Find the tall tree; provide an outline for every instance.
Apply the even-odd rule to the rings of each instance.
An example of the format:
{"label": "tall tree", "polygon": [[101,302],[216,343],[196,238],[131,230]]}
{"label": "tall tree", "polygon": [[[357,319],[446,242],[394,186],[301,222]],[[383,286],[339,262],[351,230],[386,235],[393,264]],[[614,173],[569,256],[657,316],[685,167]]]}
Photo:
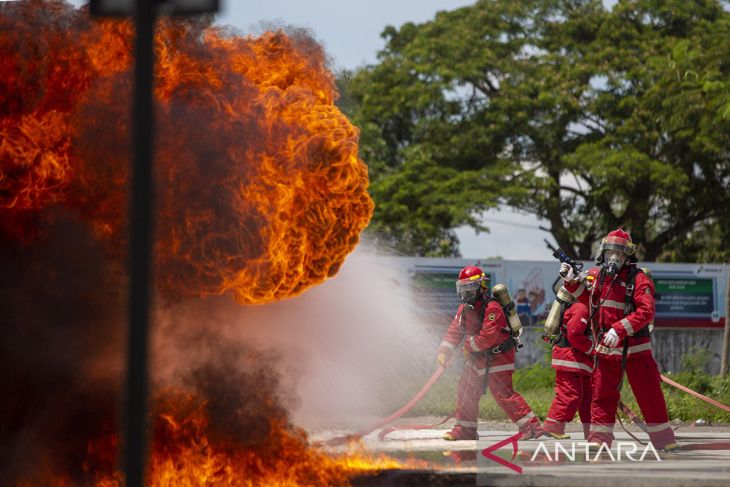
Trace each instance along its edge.
{"label": "tall tree", "polygon": [[465,223],[483,231],[478,214],[502,202],[549,220],[553,237],[573,257],[590,258],[599,237],[620,224],[631,231],[649,261],[676,247],[699,225],[730,220],[729,160],[730,150],[730,88],[727,57],[729,33],[727,2],[709,0],[621,1],[608,12],[599,0],[480,0],[472,6],[437,14],[433,21],[385,29],[386,46],[377,64],[357,72],[347,84],[354,121],[360,126],[364,159],[369,163],[376,210],[370,231],[400,244],[403,251],[424,255],[456,255],[459,246],[452,229]]}

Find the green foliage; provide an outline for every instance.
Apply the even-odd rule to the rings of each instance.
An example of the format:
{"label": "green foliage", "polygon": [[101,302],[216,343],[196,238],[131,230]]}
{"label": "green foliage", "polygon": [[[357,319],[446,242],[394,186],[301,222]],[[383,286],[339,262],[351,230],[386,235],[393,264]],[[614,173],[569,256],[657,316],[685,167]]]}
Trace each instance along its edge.
{"label": "green foliage", "polygon": [[457,255],[459,246],[452,229],[465,224],[484,232],[478,215],[486,209],[505,203],[548,219],[556,241],[573,257],[590,258],[594,242],[617,225],[624,225],[642,245],[643,259],[727,259],[730,212],[730,46],[730,13],[727,2],[718,0],[621,1],[608,11],[600,0],[481,0],[470,6],[439,13],[429,22],[387,28],[383,33],[386,43],[377,63],[344,78],[347,97],[345,109],[361,131],[362,158],[368,163],[376,209],[369,231],[407,253],[425,255]]}
{"label": "green foliage", "polygon": [[[428,394],[407,414],[410,416],[424,416],[422,415],[446,416],[454,412],[457,386],[459,376],[451,370],[447,370],[440,380],[434,384]],[[414,389],[403,397],[412,397],[420,388],[423,384],[414,384]],[[398,408],[402,404],[395,404],[392,408]]]}
{"label": "green foliage", "polygon": [[[666,384],[662,383],[662,388],[666,402],[670,420],[679,420],[685,422],[693,422],[699,419],[703,419],[712,423],[730,423],[730,413],[725,411]],[[730,376],[711,376],[701,371],[693,372],[683,372],[671,375],[672,380],[725,404],[730,406]],[[640,411],[627,380],[625,381],[622,391],[622,399],[637,415]]]}
{"label": "green foliage", "polygon": [[516,390],[522,391],[546,389],[552,390],[555,384],[555,370],[538,362],[527,367],[517,369],[513,375],[513,384]]}
{"label": "green foliage", "polygon": [[730,225],[717,219],[713,219],[697,224],[691,230],[676,238],[667,246],[657,258],[657,260],[671,262],[730,262]]}
{"label": "green foliage", "polygon": [[[513,386],[522,395],[538,416],[545,417],[550,407],[554,394],[554,382],[555,372],[552,368],[536,363],[529,367],[517,369],[513,375]],[[450,369],[441,380],[435,384],[424,399],[413,408],[409,414],[410,416],[433,415],[449,415],[454,411],[457,385],[460,376]],[[480,402],[480,419],[507,420],[505,414],[488,393]],[[413,391],[414,395],[418,389],[419,385]]]}
{"label": "green foliage", "polygon": [[453,168],[438,165],[425,154],[412,156],[399,171],[373,185],[370,190],[372,197],[382,203],[376,206],[375,217],[369,230],[384,239],[393,247],[404,253],[413,254],[418,253],[429,256],[456,255],[458,251],[458,239],[449,229],[467,222],[478,228],[482,228],[472,214],[473,208],[484,209],[490,205],[486,197],[498,189],[479,171],[459,171]]}
{"label": "green foliage", "polygon": [[712,352],[706,348],[698,347],[694,347],[681,356],[682,373],[683,372],[695,375],[704,372],[712,359]]}
{"label": "green foliage", "polygon": [[[521,394],[536,414],[544,420],[554,397],[554,369],[537,362],[531,366],[517,369],[513,376],[514,389]],[[683,365],[687,370],[671,375],[672,379],[698,392],[730,406],[730,376],[711,376],[702,371],[703,363],[705,359],[701,353],[689,353],[683,359]],[[663,383],[662,387],[666,401],[670,420],[680,420],[684,422],[693,422],[700,418],[715,423],[730,423],[730,413],[722,410],[673,387]],[[429,415],[446,416],[454,412],[457,384],[460,376],[453,370],[448,370],[444,376],[408,415],[412,416]],[[480,402],[480,420],[507,420],[506,416],[488,393]],[[621,398],[635,413],[641,414],[628,381],[624,380]],[[413,394],[419,389],[421,384],[414,384]]]}

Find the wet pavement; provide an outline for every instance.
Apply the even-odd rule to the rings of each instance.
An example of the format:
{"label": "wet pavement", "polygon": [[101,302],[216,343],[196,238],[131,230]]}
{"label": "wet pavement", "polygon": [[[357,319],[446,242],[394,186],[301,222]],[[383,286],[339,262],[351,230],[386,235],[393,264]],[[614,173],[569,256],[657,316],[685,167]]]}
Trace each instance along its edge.
{"label": "wet pavement", "polygon": [[[362,446],[371,452],[385,454],[403,461],[405,469],[356,478],[354,485],[483,485],[506,486],[637,486],[730,486],[730,427],[697,427],[681,426],[674,429],[678,442],[683,447],[702,444],[702,449],[671,452],[656,451],[648,441],[648,436],[634,427],[629,429],[639,442],[633,439],[617,426],[616,438],[610,450],[589,451],[576,423],[569,428],[570,440],[542,439],[517,442],[517,453],[513,456],[513,446],[509,438],[516,433],[515,425],[494,423],[479,425],[480,440],[451,442],[440,438],[450,428],[451,422],[438,429],[398,430],[389,433],[381,442],[376,432],[362,438]],[[338,430],[321,430],[310,434],[313,441],[323,441],[352,431]],[[500,463],[485,456],[482,452],[500,442],[505,444],[489,452],[501,458]],[[347,450],[347,445],[329,449],[334,452]]]}

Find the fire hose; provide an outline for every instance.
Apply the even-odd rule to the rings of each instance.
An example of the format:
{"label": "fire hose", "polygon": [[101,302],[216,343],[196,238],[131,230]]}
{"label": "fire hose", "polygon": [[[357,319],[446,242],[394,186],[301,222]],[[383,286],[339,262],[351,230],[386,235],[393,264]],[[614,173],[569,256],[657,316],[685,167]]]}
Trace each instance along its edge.
{"label": "fire hose", "polygon": [[[362,437],[388,425],[413,408],[425,395],[445,371],[445,366],[439,366],[428,381],[424,385],[406,404],[392,414],[369,427],[348,435],[332,438],[324,443],[328,446],[335,446],[362,438]],[[699,399],[726,411],[730,412],[730,407],[690,389],[662,375],[661,376],[662,381]],[[730,442],[717,442],[715,443],[691,444],[681,446],[680,450],[713,450],[730,449]],[[423,425],[417,424],[386,428],[378,436],[381,441],[390,433],[398,429],[427,429],[439,426],[454,416],[450,415],[438,423],[431,425]],[[627,406],[619,400],[619,409],[631,419],[643,432],[649,432],[646,424]],[[638,439],[627,430],[619,417],[619,421],[626,432],[635,440],[641,443]]]}
{"label": "fire hose", "polygon": [[384,419],[369,427],[348,435],[332,438],[324,443],[328,446],[335,446],[352,441],[357,440],[366,435],[395,421],[415,406],[430,389],[443,373],[446,367],[439,366],[428,381],[424,385],[418,393],[414,396],[402,407]]}
{"label": "fire hose", "polygon": [[[730,407],[715,400],[699,393],[670,379],[661,374],[661,380],[669,385],[689,394],[701,400],[730,413]],[[691,450],[725,450],[730,449],[730,442],[713,442],[709,443],[686,444],[680,445],[679,449],[684,451]],[[647,425],[627,406],[622,401],[618,401],[619,409],[631,419],[639,428],[648,433]],[[620,418],[617,416],[622,427],[627,434],[640,444],[645,444],[637,438],[637,437],[627,430]]]}
{"label": "fire hose", "polygon": [[670,379],[663,375],[661,375],[661,379],[666,383],[689,394],[706,402],[726,411],[730,412],[730,407],[710,398],[688,388]]}

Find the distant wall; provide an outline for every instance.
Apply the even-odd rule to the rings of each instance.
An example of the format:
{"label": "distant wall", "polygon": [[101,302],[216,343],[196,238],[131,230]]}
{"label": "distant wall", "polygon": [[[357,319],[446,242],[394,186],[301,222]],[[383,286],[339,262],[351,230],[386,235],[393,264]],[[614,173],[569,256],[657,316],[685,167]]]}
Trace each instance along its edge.
{"label": "distant wall", "polygon": [[720,329],[655,329],[652,336],[654,355],[659,365],[660,371],[664,372],[668,371],[677,372],[681,370],[681,356],[694,347],[710,350],[711,359],[705,370],[710,374],[719,374],[724,330]]}
{"label": "distant wall", "polygon": [[[682,356],[693,348],[701,348],[709,350],[711,354],[711,359],[706,368],[706,372],[713,374],[719,374],[723,335],[722,329],[672,328],[668,329],[655,329],[652,335],[653,354],[658,364],[660,372],[680,372]],[[524,328],[522,339],[523,346],[516,355],[517,368],[524,367],[544,359],[546,347],[541,338],[543,331],[541,327]]]}

